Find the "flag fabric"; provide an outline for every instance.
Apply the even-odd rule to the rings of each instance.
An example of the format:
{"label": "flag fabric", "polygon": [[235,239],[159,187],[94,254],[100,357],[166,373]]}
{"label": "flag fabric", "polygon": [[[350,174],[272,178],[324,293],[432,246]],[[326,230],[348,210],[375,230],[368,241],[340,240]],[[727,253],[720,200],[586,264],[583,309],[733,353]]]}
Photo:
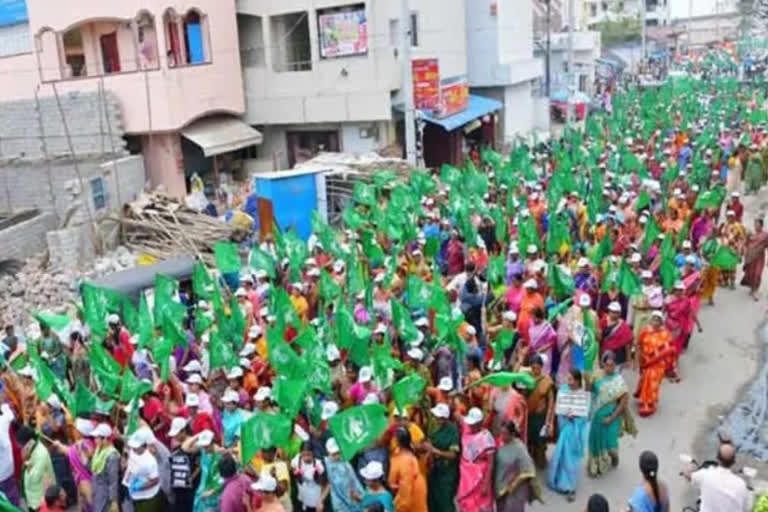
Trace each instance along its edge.
{"label": "flag fabric", "polygon": [[225,339],[219,331],[212,331],[210,337],[210,348],[209,352],[210,362],[210,370],[219,369],[229,369],[239,365],[239,360],[230,340]]}
{"label": "flag fabric", "polygon": [[610,234],[606,233],[600,241],[594,254],[591,260],[592,264],[596,266],[600,265],[607,258],[612,254],[613,250],[613,245],[612,240]]}
{"label": "flag fabric", "polygon": [[642,283],[640,278],[626,261],[623,258],[619,266],[618,277],[618,286],[620,291],[627,297],[631,297],[642,291]]}
{"label": "flag fabric", "polygon": [[242,265],[237,245],[230,242],[215,242],[213,247],[216,265],[222,274],[234,273],[240,271]]}
{"label": "flag fabric", "polygon": [[654,218],[650,217],[647,222],[646,227],[644,234],[642,243],[642,247],[643,253],[647,254],[650,249],[651,245],[658,239],[658,235],[662,233],[661,229]]}
{"label": "flag fabric", "polygon": [[487,279],[490,284],[494,286],[503,283],[506,277],[506,266],[504,254],[499,254],[490,258],[487,271]]}
{"label": "flag fabric", "polygon": [[396,405],[400,410],[404,410],[406,406],[416,403],[420,400],[423,395],[426,385],[424,378],[419,374],[414,372],[396,382],[392,388],[393,397]]}
{"label": "flag fabric", "polygon": [[721,245],[715,252],[711,260],[711,265],[726,271],[734,271],[741,261],[740,256],[734,250],[727,246]]}
{"label": "flag fabric", "polygon": [[249,254],[249,266],[257,270],[262,270],[267,273],[270,279],[274,279],[276,275],[275,266],[273,258],[270,254],[265,251],[261,250],[258,246],[254,245]]}
{"label": "flag fabric", "polygon": [[304,378],[291,378],[279,375],[273,382],[273,395],[280,408],[281,413],[285,414],[288,418],[293,419],[298,413],[302,405],[308,386],[308,381]]}
{"label": "flag fabric", "polygon": [[336,414],[328,420],[331,431],[338,444],[343,459],[348,461],[352,459],[356,453],[365,448],[380,437],[383,432],[388,428],[387,410],[382,404],[371,404],[352,407]]}
{"label": "flag fabric", "polygon": [[332,302],[341,295],[341,288],[325,269],[322,268],[318,286],[320,298],[327,303]]}
{"label": "flag fabric", "polygon": [[549,263],[549,268],[547,274],[548,285],[550,286],[555,297],[561,299],[573,295],[575,288],[573,277],[567,273],[565,271],[561,266],[553,262]]}
{"label": "flag fabric", "polygon": [[358,203],[368,206],[373,207],[376,203],[374,186],[363,183],[364,182],[357,181],[354,186],[353,193],[353,199]]}
{"label": "flag fabric", "polygon": [[205,266],[201,261],[197,261],[193,267],[192,282],[193,291],[198,298],[206,300],[210,300],[212,292],[213,281]]}
{"label": "flag fabric", "polygon": [[482,384],[486,384],[495,387],[503,387],[515,385],[521,385],[529,389],[533,389],[535,386],[535,379],[532,374],[525,372],[498,372],[488,375],[472,383],[469,387],[474,387]]}
{"label": "flag fabric", "polygon": [[292,426],[292,420],[283,414],[276,414],[257,412],[241,425],[241,456],[243,465],[248,465],[256,454],[263,449],[274,447],[285,447],[289,442],[293,431]]}
{"label": "flag fabric", "polygon": [[429,305],[431,297],[431,291],[428,285],[420,278],[412,274],[408,279],[407,285],[408,305],[414,308],[425,308]]}

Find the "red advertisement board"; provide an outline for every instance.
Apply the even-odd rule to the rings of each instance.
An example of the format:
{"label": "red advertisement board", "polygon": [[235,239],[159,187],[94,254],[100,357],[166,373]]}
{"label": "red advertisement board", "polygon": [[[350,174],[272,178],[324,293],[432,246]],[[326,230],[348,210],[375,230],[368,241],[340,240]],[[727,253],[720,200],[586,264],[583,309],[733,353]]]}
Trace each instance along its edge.
{"label": "red advertisement board", "polygon": [[438,114],[441,117],[447,117],[467,109],[469,98],[469,88],[466,78],[462,79],[441,87],[440,100],[440,106]]}
{"label": "red advertisement board", "polygon": [[412,66],[414,105],[416,109],[433,111],[437,109],[439,105],[440,95],[440,87],[439,66],[438,59],[432,58],[426,58],[424,59],[412,59]]}

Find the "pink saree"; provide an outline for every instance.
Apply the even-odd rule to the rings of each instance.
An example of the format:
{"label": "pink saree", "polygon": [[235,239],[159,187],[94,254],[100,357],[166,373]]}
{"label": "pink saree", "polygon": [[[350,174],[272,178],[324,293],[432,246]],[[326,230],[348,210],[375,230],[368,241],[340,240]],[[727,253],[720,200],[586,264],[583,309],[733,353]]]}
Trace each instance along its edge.
{"label": "pink saree", "polygon": [[542,354],[546,356],[546,362],[543,369],[544,373],[548,375],[551,374],[552,356],[553,350],[557,340],[557,335],[550,323],[545,320],[538,324],[532,323],[529,328],[530,346],[530,355]]}
{"label": "pink saree", "polygon": [[493,512],[494,508],[493,475],[493,453],[495,449],[495,442],[489,431],[484,429],[476,433],[471,433],[468,427],[462,423],[462,451],[460,459],[460,477],[457,498],[459,510],[478,512]]}
{"label": "pink saree", "polygon": [[667,316],[666,325],[673,337],[673,344],[678,358],[685,346],[685,342],[693,329],[693,318],[692,305],[690,299],[686,295],[681,297],[671,297],[669,302],[666,303]]}

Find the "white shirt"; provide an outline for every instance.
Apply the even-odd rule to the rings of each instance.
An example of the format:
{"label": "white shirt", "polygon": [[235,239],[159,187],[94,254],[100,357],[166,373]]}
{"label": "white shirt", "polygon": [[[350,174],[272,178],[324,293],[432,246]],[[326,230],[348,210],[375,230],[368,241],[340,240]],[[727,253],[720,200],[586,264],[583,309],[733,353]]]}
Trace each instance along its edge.
{"label": "white shirt", "polygon": [[4,454],[5,456],[0,457],[0,481],[8,480],[14,473],[14,461],[12,456],[6,456],[12,453],[12,448],[10,436],[10,426],[15,417],[13,412],[8,404],[3,404],[0,408],[0,454]]}
{"label": "white shirt", "polygon": [[[159,478],[159,471],[157,461],[148,448],[141,455],[132,452],[129,459],[125,482],[129,483],[135,479],[140,479],[144,485],[150,480]],[[159,482],[147,489],[135,492],[130,492],[130,496],[132,500],[144,500],[153,498],[159,491],[160,486]]]}
{"label": "white shirt", "polygon": [[324,473],[323,463],[316,459],[313,463],[308,464],[301,458],[301,454],[295,456],[291,463],[292,474],[299,480],[298,485],[298,499],[305,507],[316,508],[320,504],[322,492],[322,488],[317,482],[315,477]]}
{"label": "white shirt", "polygon": [[692,483],[700,490],[701,500],[700,512],[747,512],[751,509],[749,492],[744,481],[727,468],[719,467],[713,467],[695,471],[691,476]]}

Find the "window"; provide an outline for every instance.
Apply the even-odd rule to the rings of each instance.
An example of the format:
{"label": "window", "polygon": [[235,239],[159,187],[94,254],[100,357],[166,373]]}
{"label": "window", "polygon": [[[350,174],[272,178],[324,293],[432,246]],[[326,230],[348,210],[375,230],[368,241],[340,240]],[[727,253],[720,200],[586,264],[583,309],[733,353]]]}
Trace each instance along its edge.
{"label": "window", "polygon": [[410,16],[410,31],[411,47],[418,47],[418,13],[412,12]]}
{"label": "window", "polygon": [[191,11],[184,17],[184,39],[186,54],[186,64],[196,64],[205,62],[205,56],[203,40],[202,24],[200,15],[196,11]]}
{"label": "window", "polygon": [[589,5],[590,9],[590,15],[591,17],[595,17],[597,14],[597,5],[595,4],[591,4]]}
{"label": "window", "polygon": [[608,10],[608,6],[607,2],[603,1],[601,4],[602,12],[606,12]]}
{"label": "window", "polygon": [[65,32],[62,38],[64,48],[65,68],[64,77],[71,77],[86,76],[85,55],[83,45],[81,29],[77,27]]}
{"label": "window", "polygon": [[113,32],[101,35],[99,39],[100,43],[102,58],[102,63],[103,69],[105,74],[121,72],[121,67],[117,39],[117,32]]}
{"label": "window", "polygon": [[241,65],[245,67],[252,67],[261,68],[265,66],[265,49],[262,17],[237,13],[237,20]]}
{"label": "window", "polygon": [[163,16],[163,25],[166,38],[166,43],[167,53],[166,55],[168,67],[173,68],[182,65],[184,58],[181,43],[178,16],[173,9],[168,9]]}
{"label": "window", "polygon": [[32,52],[32,39],[28,22],[24,22],[16,24],[4,26],[0,26],[0,57]]}
{"label": "window", "polygon": [[90,180],[91,193],[94,206],[95,210],[100,210],[106,208],[108,203],[108,198],[107,193],[104,186],[104,181],[101,177],[97,177]]}
{"label": "window", "polygon": [[270,25],[273,69],[277,72],[284,72],[307,71],[312,69],[310,38],[308,16],[308,12],[296,12],[270,17]]}

